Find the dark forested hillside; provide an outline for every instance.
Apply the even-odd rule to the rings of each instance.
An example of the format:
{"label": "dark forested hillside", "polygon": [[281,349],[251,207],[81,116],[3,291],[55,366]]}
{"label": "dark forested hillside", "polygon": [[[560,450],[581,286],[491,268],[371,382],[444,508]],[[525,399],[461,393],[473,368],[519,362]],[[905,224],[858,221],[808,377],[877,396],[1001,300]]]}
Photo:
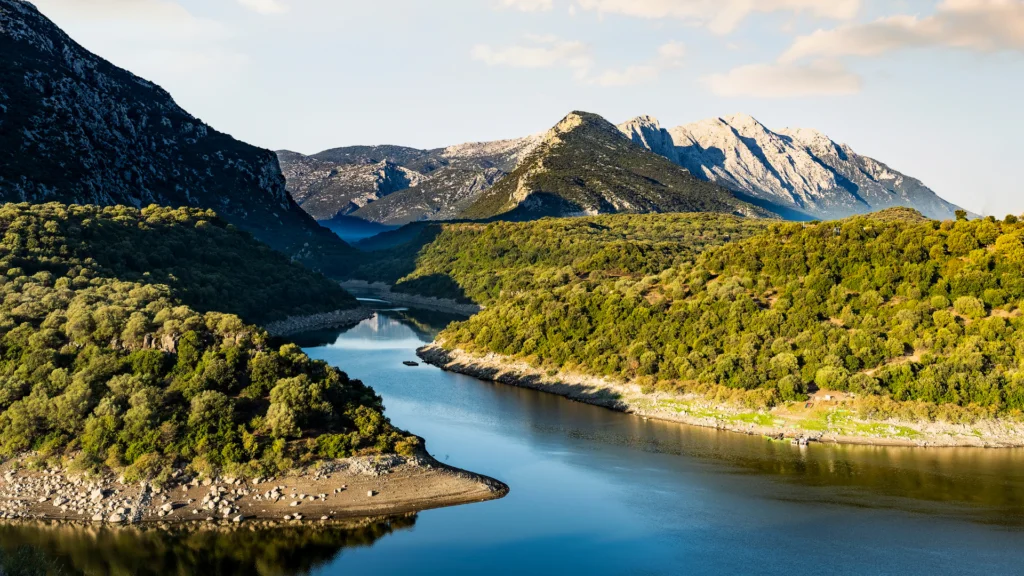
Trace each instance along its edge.
{"label": "dark forested hillside", "polygon": [[297,346],[271,347],[266,333],[224,310],[259,319],[286,313],[354,305],[353,299],[321,276],[311,273],[221,222],[209,211],[188,209],[50,205],[3,205],[0,215],[0,457],[16,456],[32,449],[42,458],[70,462],[82,469],[102,468],[121,469],[131,478],[153,477],[183,462],[202,472],[276,473],[317,458],[405,449],[417,442],[392,428],[383,416],[380,399],[369,388],[324,363],[311,361]]}
{"label": "dark forested hillside", "polygon": [[168,286],[176,299],[201,312],[216,311],[238,315],[247,322],[264,323],[290,316],[311,314],[357,307],[357,302],[332,281],[293,262],[219,219],[212,211],[186,208],[174,209],[152,206],[141,210],[122,206],[106,207],[53,204],[8,204],[0,206],[0,231],[3,235],[0,257],[0,270],[16,269],[29,276],[42,272],[85,279],[102,278]]}
{"label": "dark forested hillside", "polygon": [[216,131],[181,109],[163,89],[115,66],[82,48],[28,3],[20,0],[0,0],[0,137],[0,201],[56,202],[144,207],[151,204],[207,208],[276,249],[325,272],[336,273],[353,250],[301,210],[288,194],[275,153],[250,146]]}
{"label": "dark forested hillside", "polygon": [[935,408],[992,413],[1024,410],[1024,346],[1021,307],[1024,296],[1024,226],[1015,218],[929,222],[912,210],[894,209],[874,215],[827,223],[799,224],[772,223],[764,233],[706,251],[691,264],[675,265],[641,278],[583,278],[552,290],[525,291],[499,300],[469,321],[450,327],[441,337],[446,346],[515,356],[541,365],[624,379],[644,379],[666,391],[682,391],[707,385],[766,390],[776,399],[796,399],[815,387],[924,403],[924,415]]}

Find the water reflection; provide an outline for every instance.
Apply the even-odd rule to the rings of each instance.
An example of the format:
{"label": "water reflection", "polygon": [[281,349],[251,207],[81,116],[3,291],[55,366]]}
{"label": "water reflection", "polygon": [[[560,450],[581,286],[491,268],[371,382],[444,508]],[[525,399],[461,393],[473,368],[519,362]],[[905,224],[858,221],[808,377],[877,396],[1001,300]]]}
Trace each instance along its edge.
{"label": "water reflection", "polygon": [[6,576],[67,574],[124,575],[259,574],[265,576],[279,576],[310,573],[337,559],[343,550],[367,546],[396,531],[413,528],[417,515],[398,516],[346,525],[261,528],[257,529],[203,530],[149,528],[112,529],[86,526],[16,525],[0,526],[0,573]]}
{"label": "water reflection", "polygon": [[377,315],[352,327],[327,329],[299,334],[288,339],[305,348],[326,347],[375,350],[390,349],[415,349],[427,342],[433,341],[437,334],[452,322],[463,319],[463,317],[444,313],[388,307],[384,302],[384,307],[380,307]]}

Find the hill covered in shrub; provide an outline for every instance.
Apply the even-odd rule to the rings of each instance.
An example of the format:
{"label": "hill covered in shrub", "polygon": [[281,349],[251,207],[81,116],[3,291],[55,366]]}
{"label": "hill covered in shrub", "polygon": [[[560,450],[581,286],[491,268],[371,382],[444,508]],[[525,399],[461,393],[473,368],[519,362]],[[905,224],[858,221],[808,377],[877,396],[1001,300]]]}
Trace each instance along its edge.
{"label": "hill covered in shrub", "polygon": [[635,268],[648,273],[645,277],[581,278],[551,290],[528,290],[496,301],[474,318],[452,326],[440,336],[444,346],[527,359],[535,365],[641,382],[647,389],[683,392],[717,386],[759,392],[766,403],[803,398],[810,389],[821,388],[917,404],[926,413],[941,410],[992,414],[1024,411],[1024,341],[1021,308],[1024,295],[1024,226],[1016,218],[942,222],[926,220],[912,210],[896,209],[873,215],[826,223],[770,223],[763,233],[708,250],[689,263]]}
{"label": "hill covered in shrub", "polygon": [[446,298],[454,297],[482,304],[493,303],[503,296],[540,288],[549,289],[586,278],[592,280],[649,274],[689,261],[706,248],[748,237],[765,228],[770,221],[710,213],[689,214],[631,214],[537,220],[525,222],[418,224],[419,233],[413,240],[391,248],[365,254],[365,262],[356,272],[356,277],[393,284],[396,291]]}
{"label": "hill covered in shrub", "polygon": [[[77,467],[125,470],[128,477],[153,477],[185,462],[198,471],[232,470],[241,473],[272,473],[320,458],[411,449],[418,440],[393,428],[384,416],[380,398],[368,387],[323,362],[310,360],[296,345],[273,346],[264,331],[228,311],[259,319],[286,313],[351,305],[353,300],[322,277],[295,265],[203,210],[11,204],[0,207],[0,453],[0,457],[15,457],[34,450],[44,460],[73,461]],[[292,298],[309,302],[292,306]]]}

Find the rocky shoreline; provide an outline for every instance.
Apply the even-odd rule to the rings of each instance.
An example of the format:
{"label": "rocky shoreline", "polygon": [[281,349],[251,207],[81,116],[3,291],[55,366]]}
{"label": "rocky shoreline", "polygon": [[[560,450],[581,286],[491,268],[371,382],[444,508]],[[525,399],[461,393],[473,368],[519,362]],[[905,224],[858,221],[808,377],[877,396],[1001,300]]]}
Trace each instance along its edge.
{"label": "rocky shoreline", "polygon": [[[425,362],[445,370],[489,381],[556,394],[573,400],[643,417],[749,435],[760,435],[779,440],[884,446],[929,447],[970,447],[1001,448],[1024,447],[1024,427],[1021,423],[992,420],[969,425],[938,422],[866,422],[857,424],[872,432],[861,434],[844,433],[826,426],[824,430],[799,427],[799,423],[775,412],[766,412],[768,419],[774,419],[783,425],[763,425],[738,418],[740,412],[729,407],[700,404],[696,398],[687,398],[697,409],[679,408],[678,398],[658,393],[643,395],[638,385],[614,383],[601,378],[582,375],[561,373],[549,375],[523,362],[505,358],[495,354],[475,355],[458,349],[450,351],[435,343],[417,350],[417,355]],[[885,431],[909,431],[913,437],[902,437]]]}
{"label": "rocky shoreline", "polygon": [[403,514],[441,507],[502,498],[509,488],[498,480],[444,465],[424,453],[412,458],[395,455],[353,458],[321,463],[315,467],[277,478],[200,478],[178,469],[170,480],[159,486],[148,482],[130,483],[110,475],[88,477],[57,469],[36,470],[8,461],[0,473],[0,522],[48,522],[121,526],[152,524],[235,526],[245,523],[275,524],[312,522],[327,523],[388,515]]}
{"label": "rocky shoreline", "polygon": [[364,281],[345,281],[340,284],[345,290],[363,297],[369,297],[387,301],[393,304],[464,316],[471,316],[480,312],[484,308],[478,305],[463,303],[450,299],[423,296],[392,291],[392,286],[381,282],[371,283]]}
{"label": "rocky shoreline", "polygon": [[360,307],[355,309],[342,310],[306,316],[298,316],[267,324],[264,327],[271,336],[284,337],[304,332],[330,328],[342,327],[357,324],[373,316],[374,312],[370,308]]}

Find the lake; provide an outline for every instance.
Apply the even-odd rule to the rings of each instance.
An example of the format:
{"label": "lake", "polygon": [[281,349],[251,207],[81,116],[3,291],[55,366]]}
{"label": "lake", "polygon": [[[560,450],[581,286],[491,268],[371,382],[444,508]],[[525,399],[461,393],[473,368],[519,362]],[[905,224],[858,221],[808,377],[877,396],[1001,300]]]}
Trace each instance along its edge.
{"label": "lake", "polygon": [[485,382],[422,365],[413,368],[403,365],[452,318],[432,313],[386,309],[352,329],[303,335],[298,341],[312,357],[322,359],[371,384],[383,397],[392,422],[427,439],[427,450],[446,463],[501,479],[512,489],[505,499],[380,520],[352,529],[316,529],[227,534],[112,533],[93,529],[2,528],[0,542],[8,566],[46,565],[72,571],[139,573],[388,574],[809,574],[1024,574],[1024,451],[815,445],[800,447],[763,438],[648,420],[570,401],[552,395]]}

